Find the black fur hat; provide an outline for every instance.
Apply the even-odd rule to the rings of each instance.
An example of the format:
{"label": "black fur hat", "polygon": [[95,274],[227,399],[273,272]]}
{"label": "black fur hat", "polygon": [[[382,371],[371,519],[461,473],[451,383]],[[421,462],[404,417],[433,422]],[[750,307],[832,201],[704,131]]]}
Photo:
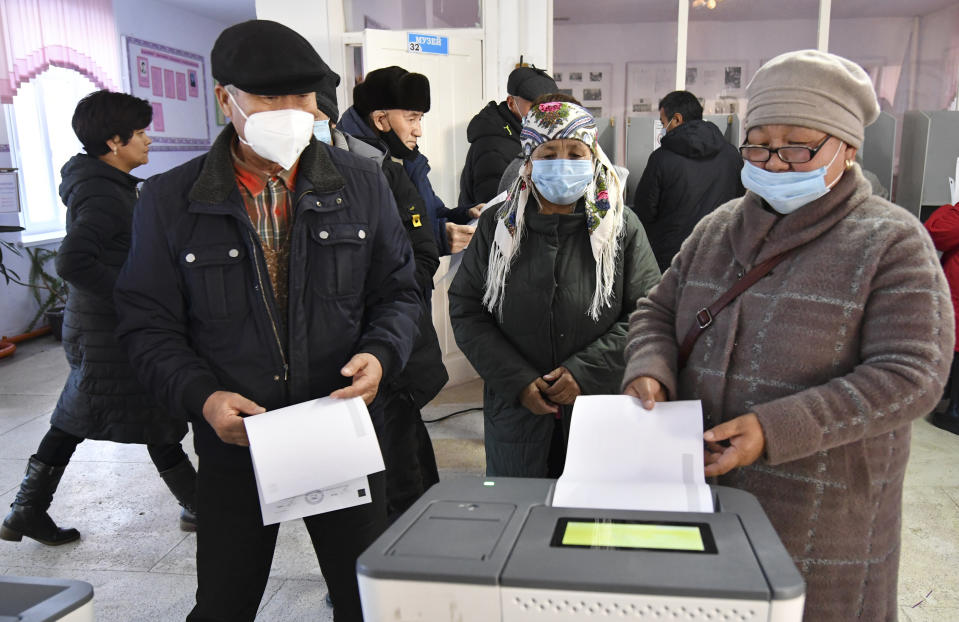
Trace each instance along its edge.
{"label": "black fur hat", "polygon": [[422,74],[411,73],[397,65],[371,71],[362,82],[355,86],[353,92],[354,107],[361,116],[365,117],[375,110],[384,110],[397,109],[424,112],[430,111],[430,90],[428,78]]}

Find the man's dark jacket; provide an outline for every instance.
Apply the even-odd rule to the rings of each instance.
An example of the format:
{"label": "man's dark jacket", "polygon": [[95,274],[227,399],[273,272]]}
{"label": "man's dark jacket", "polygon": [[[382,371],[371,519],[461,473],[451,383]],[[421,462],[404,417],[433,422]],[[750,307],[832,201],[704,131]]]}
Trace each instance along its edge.
{"label": "man's dark jacket", "polygon": [[418,407],[424,406],[437,395],[449,379],[448,373],[442,359],[442,353],[432,319],[431,302],[433,287],[433,277],[439,265],[439,255],[425,206],[403,167],[389,159],[387,146],[379,139],[367,137],[358,138],[335,129],[332,133],[334,146],[368,158],[380,164],[397,205],[398,213],[409,238],[414,254],[416,280],[420,290],[422,310],[418,320],[418,334],[408,361],[401,373],[397,373],[389,389],[408,393]]}
{"label": "man's dark jacket", "polygon": [[[428,178],[430,169],[427,157],[416,149],[414,158],[404,161],[402,165],[426,206],[428,216],[433,227],[434,237],[441,256],[450,254],[450,250],[445,227],[447,221],[459,224],[467,224],[470,220],[468,210],[472,205],[450,209],[446,207],[443,201],[436,195]],[[337,126],[341,131],[358,138],[378,138],[376,131],[372,129],[354,108],[350,107],[342,116]]]}
{"label": "man's dark jacket", "polygon": [[354,353],[372,353],[382,364],[385,382],[407,362],[420,309],[411,248],[386,181],[375,162],[312,140],[299,159],[290,236],[288,313],[280,318],[260,243],[238,190],[230,150],[236,134],[228,125],[208,153],[145,182],[135,214],[131,252],[118,280],[115,297],[120,318],[118,333],[141,380],[174,410],[184,410],[194,418],[197,450],[209,459],[232,462],[249,460],[248,449],[222,443],[201,415],[204,402],[216,390],[236,391],[269,410],[323,396],[351,383],[339,371]]}
{"label": "man's dark jacket", "polygon": [[459,205],[473,205],[486,202],[496,196],[499,183],[504,171],[521,150],[520,135],[523,125],[510,110],[506,102],[497,103],[491,100],[470,122],[467,128],[467,139],[471,143],[461,175]]}
{"label": "man's dark jacket", "polygon": [[638,185],[633,207],[645,227],[660,269],[664,271],[698,222],[720,205],[746,193],[739,178],[743,162],[738,150],[728,142],[718,128],[709,121],[695,120],[686,122],[666,134],[661,143],[661,147],[652,153]]}
{"label": "man's dark jacket", "polygon": [[162,444],[178,443],[187,432],[186,423],[169,415],[142,386],[131,369],[127,355],[114,335],[117,319],[113,298],[114,284],[130,248],[133,213],[139,179],[90,155],[78,154],[71,158],[61,169],[60,197],[67,206],[66,234],[56,256],[56,271],[70,285],[64,318],[63,345],[71,370],[51,418],[51,425],[79,437],[129,443]]}

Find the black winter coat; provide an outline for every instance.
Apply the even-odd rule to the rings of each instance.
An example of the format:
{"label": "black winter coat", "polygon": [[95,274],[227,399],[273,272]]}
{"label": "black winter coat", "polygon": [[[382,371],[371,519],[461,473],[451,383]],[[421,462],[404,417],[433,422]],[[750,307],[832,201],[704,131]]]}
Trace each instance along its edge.
{"label": "black winter coat", "polygon": [[[602,309],[597,322],[587,314],[596,282],[596,271],[581,202],[574,214],[548,215],[540,214],[532,197],[526,208],[526,228],[504,289],[502,321],[489,312],[482,304],[496,222],[496,205],[485,210],[449,291],[450,315],[456,342],[484,381],[484,428],[488,476],[544,477],[555,418],[531,413],[518,402],[521,391],[538,377],[565,365],[585,394],[618,393],[625,367],[624,352],[629,314],[635,309],[636,302],[659,282],[660,275],[643,229],[634,214],[625,210],[611,305]],[[563,407],[564,428],[568,431],[570,408]]]}
{"label": "black winter coat", "polygon": [[379,139],[370,137],[356,137],[333,130],[334,146],[345,149],[357,155],[368,157],[380,164],[397,205],[398,213],[406,231],[413,249],[417,282],[420,291],[422,308],[418,321],[418,334],[408,361],[402,372],[396,375],[390,387],[391,391],[408,393],[415,404],[420,407],[424,406],[437,395],[449,379],[448,373],[442,359],[442,353],[432,319],[431,302],[434,275],[439,265],[439,254],[425,205],[402,165],[390,160],[386,146]]}
{"label": "black winter coat", "polygon": [[666,134],[661,143],[661,147],[651,154],[638,185],[633,207],[644,225],[661,271],[665,271],[682,244],[699,221],[721,204],[746,194],[739,177],[743,162],[738,150],[725,139],[718,127],[707,121],[696,120],[686,122]]}
{"label": "black winter coat", "polygon": [[61,168],[60,197],[67,206],[66,233],[56,257],[56,271],[70,286],[64,319],[63,346],[71,370],[51,419],[51,424],[77,437],[129,443],[170,444],[179,442],[188,430],[183,419],[169,416],[136,379],[126,354],[114,336],[117,320],[113,299],[114,284],[130,248],[133,213],[139,179],[89,155],[77,154]]}
{"label": "black winter coat", "polygon": [[385,384],[408,360],[420,307],[410,245],[397,214],[395,203],[378,165],[369,160],[312,140],[299,159],[290,236],[288,314],[280,319],[261,247],[238,190],[230,152],[236,133],[230,125],[221,133],[209,153],[145,182],[134,222],[134,245],[118,281],[116,298],[121,321],[119,334],[140,377],[153,392],[195,417],[196,448],[203,458],[219,462],[249,464],[248,449],[223,443],[202,417],[203,402],[216,390],[236,391],[269,410],[327,395],[351,382],[339,370],[357,352],[373,353],[383,366]]}
{"label": "black winter coat", "polygon": [[471,143],[461,175],[460,186],[459,205],[473,205],[486,202],[496,196],[500,180],[504,171],[510,162],[521,150],[520,135],[523,123],[513,115],[505,101],[498,104],[491,100],[470,122],[467,128],[467,139]]}

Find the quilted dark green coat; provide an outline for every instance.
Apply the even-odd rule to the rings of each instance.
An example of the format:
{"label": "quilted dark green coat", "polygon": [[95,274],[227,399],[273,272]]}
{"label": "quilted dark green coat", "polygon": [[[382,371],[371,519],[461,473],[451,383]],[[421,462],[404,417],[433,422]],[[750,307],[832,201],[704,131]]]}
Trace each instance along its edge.
{"label": "quilted dark green coat", "polygon": [[[518,398],[523,388],[559,366],[567,367],[585,394],[618,393],[625,365],[623,356],[629,316],[640,299],[660,280],[660,272],[641,223],[630,210],[623,210],[624,225],[617,262],[612,305],[603,309],[597,322],[587,315],[595,285],[595,267],[581,203],[573,214],[541,215],[533,198],[526,209],[526,231],[505,286],[501,322],[482,305],[497,204],[485,210],[449,291],[450,313],[456,342],[484,381],[485,444],[488,475],[545,477],[554,417],[533,414],[520,405]],[[564,429],[568,433],[571,408],[563,408]]]}

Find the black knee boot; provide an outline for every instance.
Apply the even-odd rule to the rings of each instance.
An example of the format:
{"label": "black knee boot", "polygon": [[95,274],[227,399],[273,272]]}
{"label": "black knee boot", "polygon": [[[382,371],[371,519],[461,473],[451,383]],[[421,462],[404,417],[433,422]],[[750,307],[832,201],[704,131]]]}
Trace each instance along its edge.
{"label": "black knee boot", "polygon": [[56,467],[48,466],[32,455],[29,460],[23,481],[9,513],[5,518],[0,529],[0,540],[19,541],[25,536],[47,545],[58,545],[74,541],[81,537],[77,529],[59,529],[47,512],[66,466]]}
{"label": "black knee boot", "polygon": [[189,532],[196,531],[197,526],[196,507],[196,472],[189,459],[185,459],[173,467],[159,473],[162,478],[182,508],[180,519],[180,529]]}

